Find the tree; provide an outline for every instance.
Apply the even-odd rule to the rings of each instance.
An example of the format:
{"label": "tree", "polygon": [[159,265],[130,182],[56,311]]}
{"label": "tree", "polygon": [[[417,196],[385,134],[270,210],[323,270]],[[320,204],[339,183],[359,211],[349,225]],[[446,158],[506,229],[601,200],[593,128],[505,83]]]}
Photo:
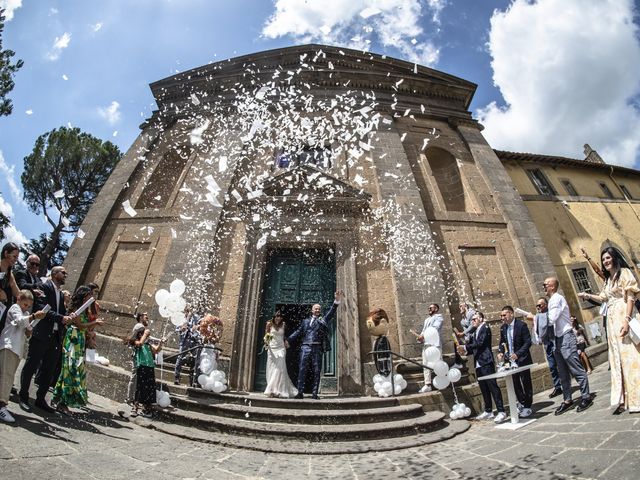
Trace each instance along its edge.
{"label": "tree", "polygon": [[[30,254],[37,254],[41,259],[49,241],[49,236],[45,233],[41,233],[37,239],[32,239],[26,244],[20,247],[20,251],[26,259]],[[54,247],[54,253],[49,258],[46,267],[49,271],[53,266],[60,265],[63,263],[69,248],[68,242],[60,236],[57,243]]]}
{"label": "tree", "polygon": [[0,214],[0,243],[6,236],[3,230],[9,226],[10,222],[9,218],[5,216],[1,211]]}
{"label": "tree", "polygon": [[15,53],[13,50],[3,50],[2,45],[2,33],[4,29],[4,9],[0,9],[0,116],[7,116],[12,113],[13,106],[11,100],[6,97],[14,87],[13,75],[23,66],[23,60],[18,60],[12,64],[11,60]]}
{"label": "tree", "polygon": [[24,168],[21,178],[25,200],[31,211],[39,215],[43,215],[53,229],[41,254],[40,276],[44,274],[51,258],[57,253],[61,234],[77,232],[90,207],[122,155],[118,147],[110,142],[101,140],[76,128],[59,127],[38,137],[32,153],[24,158]]}

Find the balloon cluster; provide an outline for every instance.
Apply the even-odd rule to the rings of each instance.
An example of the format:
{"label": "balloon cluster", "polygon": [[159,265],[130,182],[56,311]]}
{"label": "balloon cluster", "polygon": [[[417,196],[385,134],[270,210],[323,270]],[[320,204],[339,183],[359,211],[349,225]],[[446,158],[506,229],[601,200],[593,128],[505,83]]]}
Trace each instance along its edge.
{"label": "balloon cluster", "polygon": [[396,395],[400,394],[407,386],[407,382],[400,373],[393,376],[394,383],[392,388],[391,375],[386,377],[380,374],[377,374],[373,376],[374,388],[379,397],[389,397],[392,393]]}
{"label": "balloon cluster", "polygon": [[449,415],[450,418],[454,420],[457,419],[461,419],[467,417],[471,415],[471,409],[463,403],[454,403],[452,410]]}
{"label": "balloon cluster", "polygon": [[169,291],[162,289],[158,290],[155,294],[155,298],[156,302],[159,306],[159,314],[164,318],[170,318],[173,325],[178,326],[182,325],[185,321],[184,310],[186,306],[186,301],[182,296],[186,288],[185,284],[181,279],[177,279],[171,282]]}
{"label": "balloon cluster", "polygon": [[167,391],[161,390],[156,390],[156,404],[161,407],[164,408],[168,407],[171,403],[171,399],[169,394]]}
{"label": "balloon cluster", "polygon": [[215,350],[212,348],[204,347],[200,355],[200,359],[199,368],[202,373],[198,376],[198,382],[203,389],[217,393],[224,392],[227,388],[227,381],[225,372],[221,370],[217,370],[217,363]]}
{"label": "balloon cluster", "polygon": [[[450,383],[454,383],[460,380],[461,376],[460,370],[456,368],[450,369],[448,365],[442,358],[440,349],[434,346],[428,346],[424,355],[427,362],[426,366],[434,371],[435,376],[432,381],[433,386],[439,390],[447,388]],[[439,343],[439,335],[437,330],[433,327],[428,327],[424,334],[424,342],[428,345],[433,345]]]}

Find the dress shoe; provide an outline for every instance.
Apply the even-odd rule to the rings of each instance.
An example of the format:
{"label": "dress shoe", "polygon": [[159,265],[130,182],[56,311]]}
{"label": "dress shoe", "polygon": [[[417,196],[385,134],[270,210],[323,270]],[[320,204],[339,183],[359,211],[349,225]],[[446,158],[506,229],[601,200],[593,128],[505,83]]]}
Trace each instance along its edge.
{"label": "dress shoe", "polygon": [[581,412],[587,409],[591,406],[593,405],[593,401],[590,397],[588,398],[583,398],[577,408],[577,412]]}
{"label": "dress shoe", "polygon": [[304,397],[302,393],[299,393],[293,398],[298,399],[303,399]]}
{"label": "dress shoe", "polygon": [[572,408],[573,404],[573,402],[567,403],[563,401],[560,405],[555,411],[555,415],[559,415]]}
{"label": "dress shoe", "polygon": [[48,413],[54,413],[57,411],[45,402],[47,401],[41,399],[37,399],[34,404],[35,406],[44,411]]}
{"label": "dress shoe", "polygon": [[317,394],[313,394],[315,395],[312,395],[312,399],[316,400],[320,400],[319,396]]}
{"label": "dress shoe", "polygon": [[14,395],[18,395],[18,390],[14,387],[12,387],[11,390],[11,394]]}
{"label": "dress shoe", "polygon": [[558,388],[554,388],[552,392],[549,394],[548,398],[553,398],[562,394],[562,390]]}
{"label": "dress shoe", "polygon": [[26,412],[31,412],[32,410],[32,408],[29,403],[28,399],[20,398],[19,401],[19,405],[22,410]]}

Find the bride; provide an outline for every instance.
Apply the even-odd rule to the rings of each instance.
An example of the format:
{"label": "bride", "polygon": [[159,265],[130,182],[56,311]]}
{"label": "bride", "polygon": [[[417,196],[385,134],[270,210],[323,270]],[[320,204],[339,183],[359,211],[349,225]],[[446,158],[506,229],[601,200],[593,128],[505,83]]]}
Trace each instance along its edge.
{"label": "bride", "polygon": [[287,372],[286,359],[286,352],[284,336],[284,319],[278,310],[273,318],[267,323],[264,341],[267,352],[267,358],[266,373],[267,385],[264,393],[271,397],[291,398],[297,395],[298,391],[294,386]]}

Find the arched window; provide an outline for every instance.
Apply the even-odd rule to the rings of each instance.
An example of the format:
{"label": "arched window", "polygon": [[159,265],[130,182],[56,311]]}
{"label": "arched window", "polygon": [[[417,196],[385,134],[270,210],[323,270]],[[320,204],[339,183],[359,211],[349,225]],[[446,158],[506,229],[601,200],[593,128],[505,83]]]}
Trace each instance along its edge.
{"label": "arched window", "polygon": [[189,152],[177,151],[172,150],[165,153],[155,168],[136,204],[136,208],[140,209],[159,208],[165,208],[167,205],[185,167]]}
{"label": "arched window", "polygon": [[446,209],[452,211],[466,211],[466,206],[465,193],[458,165],[454,156],[445,150],[437,147],[430,147],[424,152],[445,204]]}

